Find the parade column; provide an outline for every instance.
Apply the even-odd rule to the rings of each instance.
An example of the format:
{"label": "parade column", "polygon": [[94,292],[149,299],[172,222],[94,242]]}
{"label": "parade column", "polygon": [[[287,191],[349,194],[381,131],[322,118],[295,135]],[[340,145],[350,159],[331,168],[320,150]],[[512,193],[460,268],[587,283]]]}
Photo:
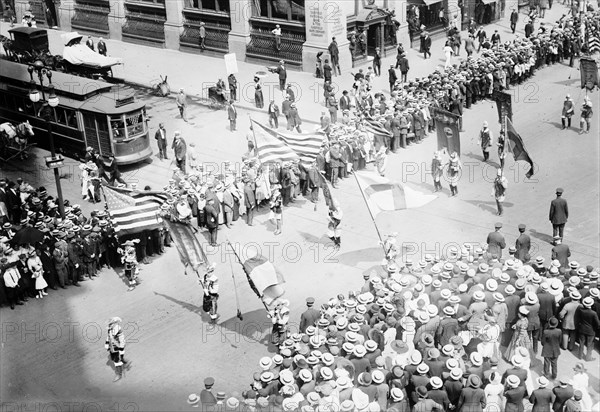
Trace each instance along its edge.
{"label": "parade column", "polygon": [[252,4],[251,0],[229,0],[230,4],[230,19],[231,29],[228,36],[228,41],[229,53],[236,53],[236,59],[240,61],[244,61],[246,57],[246,48],[250,40],[250,19],[252,16]]}
{"label": "parade column", "polygon": [[332,37],[336,37],[339,51],[339,63],[342,71],[346,71],[352,68],[352,60],[348,45],[346,25],[346,14],[340,2],[328,2],[320,0],[305,0],[305,19],[306,41],[303,45],[303,71],[308,72],[315,72],[317,53],[324,52],[321,60],[329,59],[328,47],[331,42]]}
{"label": "parade column", "polygon": [[168,49],[179,50],[180,44],[180,36],[183,31],[183,11],[184,1],[180,0],[169,0],[165,2],[165,9],[167,21],[164,23],[165,43],[165,47]]}
{"label": "parade column", "polygon": [[125,0],[110,0],[110,12],[108,16],[109,36],[112,40],[122,41],[122,27],[125,22]]}

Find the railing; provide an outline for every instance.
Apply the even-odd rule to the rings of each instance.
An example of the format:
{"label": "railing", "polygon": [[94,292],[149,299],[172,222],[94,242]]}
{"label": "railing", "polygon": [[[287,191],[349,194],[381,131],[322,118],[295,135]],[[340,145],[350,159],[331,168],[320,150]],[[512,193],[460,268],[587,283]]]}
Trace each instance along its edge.
{"label": "railing", "polygon": [[126,3],[126,21],[122,27],[122,34],[125,39],[133,39],[144,42],[159,43],[163,43],[165,39],[164,24],[166,21],[166,12],[163,5],[157,4],[145,4],[144,3]]}
{"label": "railing", "polygon": [[190,9],[183,10],[184,20],[184,30],[180,37],[180,44],[185,47],[199,48],[199,34],[200,22],[204,22],[206,31],[205,45],[207,49],[218,52],[226,53],[229,51],[228,46],[228,35],[231,30],[230,16],[224,12],[222,16],[206,15],[199,11]]}
{"label": "railing", "polygon": [[77,29],[84,32],[89,31],[106,35],[108,35],[109,31],[108,15],[110,14],[110,4],[107,2],[103,4],[96,2],[92,4],[82,1],[76,1],[74,7],[75,13],[71,20],[71,25],[73,29]]}
{"label": "railing", "polygon": [[250,42],[247,47],[246,54],[249,57],[276,61],[283,60],[292,65],[302,65],[302,56],[303,44],[306,40],[305,34],[292,32],[284,33],[281,37],[281,46],[280,50],[276,50],[275,38],[269,29],[257,28],[252,28],[250,34]]}

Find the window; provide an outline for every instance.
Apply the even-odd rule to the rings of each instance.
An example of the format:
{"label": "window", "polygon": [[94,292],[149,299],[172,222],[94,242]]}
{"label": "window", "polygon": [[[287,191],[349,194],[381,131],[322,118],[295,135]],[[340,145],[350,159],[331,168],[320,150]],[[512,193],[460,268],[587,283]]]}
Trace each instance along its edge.
{"label": "window", "polygon": [[192,8],[204,10],[221,12],[225,12],[229,13],[230,7],[229,0],[186,0],[186,6]]}
{"label": "window", "polygon": [[273,19],[278,19],[282,20],[303,22],[305,19],[305,15],[304,0],[253,0],[253,6],[254,14],[257,16]]}
{"label": "window", "polygon": [[70,109],[58,107],[54,109],[56,122],[63,125],[73,128],[78,128],[78,125],[75,111]]}
{"label": "window", "polygon": [[141,112],[135,112],[126,115],[127,136],[131,138],[144,132],[144,124],[143,117]]}
{"label": "window", "polygon": [[166,0],[134,0],[134,2],[147,3],[159,5],[164,5],[165,1]]}
{"label": "window", "polygon": [[110,120],[112,133],[113,138],[117,141],[120,141],[126,138],[125,126],[123,121],[122,116],[111,116]]}

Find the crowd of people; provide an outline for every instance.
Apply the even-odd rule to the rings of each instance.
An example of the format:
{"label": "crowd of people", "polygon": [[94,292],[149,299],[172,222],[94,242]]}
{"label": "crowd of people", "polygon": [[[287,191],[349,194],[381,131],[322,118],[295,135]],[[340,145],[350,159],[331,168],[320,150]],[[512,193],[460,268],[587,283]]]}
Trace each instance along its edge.
{"label": "crowd of people", "polygon": [[[531,259],[522,238],[526,228],[522,225],[521,235],[508,250],[508,256],[501,257],[506,244],[498,229],[490,234],[484,247],[466,243],[460,248],[450,248],[446,256],[425,255],[418,263],[406,258],[402,265],[388,265],[386,274],[364,274],[365,282],[361,289],[337,295],[318,306],[312,296],[306,299],[307,309],[294,324],[289,319],[277,341],[278,354],[261,358],[249,386],[229,396],[224,392],[211,393],[215,380],[207,377],[203,393],[190,395],[188,403],[208,409],[221,406],[224,410],[377,411],[522,411],[531,406],[534,411],[595,411],[589,389],[591,384],[585,367],[591,362],[595,336],[600,326],[600,297],[597,269],[572,261],[546,260],[542,255]],[[557,369],[558,359],[567,351],[574,352],[579,359],[569,371]]]}
{"label": "crowd of people", "polygon": [[135,253],[137,261],[148,263],[148,256],[163,253],[165,246],[170,246],[170,237],[167,228],[148,230],[135,235],[119,236],[115,233],[113,222],[106,210],[95,210],[85,217],[80,205],[64,200],[65,219],[60,216],[58,200],[49,195],[44,187],[35,188],[20,178],[15,182],[5,179],[0,180],[0,264],[0,305],[9,305],[12,309],[27,302],[31,298],[41,299],[49,294],[49,290],[73,286],[80,287],[79,282],[94,279],[103,267],[120,267],[126,263],[122,247],[135,238]]}

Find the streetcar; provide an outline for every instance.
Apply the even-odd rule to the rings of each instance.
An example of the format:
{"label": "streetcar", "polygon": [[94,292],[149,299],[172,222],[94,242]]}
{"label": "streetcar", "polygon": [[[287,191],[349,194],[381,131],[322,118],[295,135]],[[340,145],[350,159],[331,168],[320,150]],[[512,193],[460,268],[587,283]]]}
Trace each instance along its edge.
{"label": "streetcar", "polygon": [[[91,147],[106,159],[113,154],[117,164],[123,165],[137,163],[149,158],[152,154],[147,123],[145,103],[134,100],[134,91],[130,90],[102,81],[79,77],[59,72],[52,72],[52,83],[60,103],[54,110],[54,116],[51,120],[56,150],[64,155],[77,159],[84,158],[87,147]],[[0,124],[7,122],[18,124],[29,121],[35,132],[34,143],[43,148],[49,149],[46,121],[39,117],[40,103],[33,104],[29,98],[31,80],[28,70],[28,65],[3,60],[0,65]]]}

